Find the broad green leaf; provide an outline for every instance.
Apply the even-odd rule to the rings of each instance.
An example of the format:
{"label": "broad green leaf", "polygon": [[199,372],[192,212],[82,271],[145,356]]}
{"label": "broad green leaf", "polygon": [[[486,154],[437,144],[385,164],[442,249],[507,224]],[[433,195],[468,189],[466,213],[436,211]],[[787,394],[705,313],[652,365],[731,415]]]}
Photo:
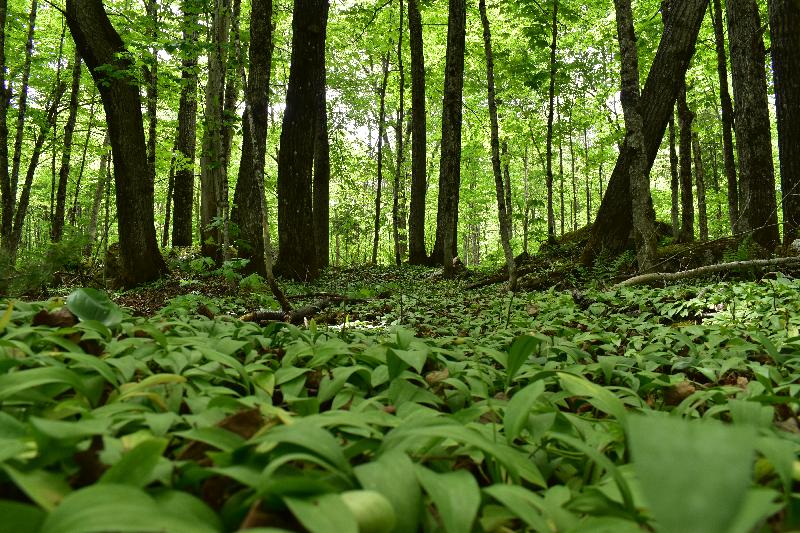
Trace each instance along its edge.
{"label": "broad green leaf", "polygon": [[744,503],[750,486],[756,438],[755,431],[751,426],[726,426],[715,421],[707,420],[689,422],[678,418],[651,416],[631,416],[627,425],[633,463],[645,497],[661,531],[669,533],[727,533],[737,517],[731,510],[740,509]]}
{"label": "broad green leaf", "polygon": [[112,423],[111,419],[98,419],[86,418],[75,421],[51,420],[42,418],[32,417],[29,422],[35,430],[43,435],[52,439],[60,440],[83,439],[91,436],[104,434],[109,428]]}
{"label": "broad green leaf", "polygon": [[506,407],[503,419],[506,439],[509,444],[512,444],[519,435],[527,422],[532,407],[537,400],[545,390],[545,385],[544,381],[539,380],[514,393]]}
{"label": "broad green leaf", "polygon": [[0,533],[11,533],[34,532],[38,531],[45,519],[46,515],[45,511],[33,505],[14,501],[0,500],[0,529]]}
{"label": "broad green leaf", "polygon": [[6,310],[0,318],[0,334],[4,331],[10,322],[13,312],[14,306],[14,302],[11,302]]}
{"label": "broad green leaf", "polygon": [[44,470],[21,471],[7,464],[0,466],[17,486],[21,490],[33,501],[46,510],[52,510],[69,494],[71,490],[65,479],[61,476]]}
{"label": "broad green leaf", "polygon": [[471,531],[481,502],[480,489],[475,479],[469,472],[462,470],[445,473],[438,473],[417,464],[416,471],[420,483],[437,509],[439,518],[446,533],[461,533]]}
{"label": "broad green leaf", "polygon": [[417,531],[421,498],[421,490],[414,469],[414,465],[405,453],[391,452],[380,456],[377,461],[361,465],[354,468],[354,474],[363,488],[376,491],[384,495],[391,503],[394,508],[397,519],[395,527],[392,531],[398,533],[413,533]]}
{"label": "broad green leaf", "polygon": [[78,391],[84,394],[86,393],[86,389],[80,376],[76,373],[68,369],[55,367],[47,368],[36,368],[0,375],[0,400],[4,400],[13,396],[20,392],[35,388],[44,385],[54,383],[63,383],[71,386]]}
{"label": "broad green leaf", "polygon": [[92,320],[97,321],[110,328],[114,328],[120,324],[123,318],[123,314],[120,308],[110,300],[105,292],[90,288],[81,288],[72,292],[68,297],[66,301],[67,308],[76,316],[82,320]]}
{"label": "broad green leaf", "polygon": [[320,456],[343,473],[349,473],[351,469],[349,462],[344,455],[341,447],[335,438],[327,431],[306,422],[301,421],[288,426],[278,426],[258,437],[254,442],[259,443],[259,448],[272,446],[277,443],[285,443],[299,446]]}
{"label": "broad green leaf", "polygon": [[541,497],[520,486],[500,484],[495,484],[482,490],[502,504],[530,527],[537,531],[550,531],[553,529],[547,522],[541,511],[543,502]]}
{"label": "broad green leaf", "polygon": [[143,488],[153,481],[153,473],[167,446],[167,439],[150,439],[136,445],[133,449],[123,455],[121,460],[104,473],[98,483],[105,484],[120,484]]}
{"label": "broad green leaf", "polygon": [[541,339],[528,335],[524,335],[515,339],[508,353],[507,365],[506,369],[507,373],[507,383],[510,384],[515,376],[522,366],[525,361],[538,349],[541,344]]}
{"label": "broad green leaf", "polygon": [[308,499],[285,497],[284,501],[297,520],[311,533],[359,533],[358,525],[354,516],[338,494],[326,494]]}
{"label": "broad green leaf", "polygon": [[573,395],[587,397],[587,401],[600,410],[620,420],[624,418],[626,411],[624,404],[620,399],[607,389],[589,381],[583,377],[564,372],[558,372],[559,379],[563,388]]}

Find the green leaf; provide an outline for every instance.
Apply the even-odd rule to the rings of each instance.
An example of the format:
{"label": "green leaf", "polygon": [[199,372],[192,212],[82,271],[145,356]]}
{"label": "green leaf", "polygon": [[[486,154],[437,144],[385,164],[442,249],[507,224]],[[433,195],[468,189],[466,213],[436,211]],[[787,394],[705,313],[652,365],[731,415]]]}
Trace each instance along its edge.
{"label": "green leaf", "polygon": [[0,334],[4,331],[10,322],[13,312],[14,306],[14,302],[11,302],[6,310],[0,318]]}
{"label": "green leaf", "polygon": [[662,531],[669,533],[725,533],[729,531],[736,517],[732,510],[740,509],[745,501],[751,478],[756,438],[755,430],[750,426],[729,426],[710,420],[688,422],[681,419],[659,416],[632,416],[628,422],[628,432],[634,468],[640,482],[643,493]]}
{"label": "green leaf", "polygon": [[0,466],[17,486],[21,490],[33,501],[46,510],[52,510],[70,493],[71,489],[65,480],[56,474],[42,470],[36,470],[28,472],[18,470],[7,464]]}
{"label": "green leaf", "polygon": [[481,500],[480,489],[475,479],[469,472],[462,470],[446,473],[437,473],[425,467],[418,465],[416,469],[417,476],[426,493],[429,495],[437,510],[443,526],[446,533],[461,533],[471,531],[473,523],[477,515]]}
{"label": "green leaf", "polygon": [[105,292],[90,288],[81,288],[72,292],[68,297],[66,301],[66,305],[69,310],[81,320],[92,320],[100,322],[110,328],[118,326],[121,322],[123,318],[123,314],[120,308],[110,300]]}
{"label": "green leaf", "polygon": [[596,408],[620,420],[624,418],[626,411],[624,404],[620,399],[607,389],[589,381],[583,377],[564,372],[558,372],[559,379],[563,388],[573,395],[587,397],[587,401]]}
{"label": "green leaf", "polygon": [[63,383],[71,386],[81,393],[86,394],[86,389],[84,383],[77,373],[64,368],[51,367],[49,368],[36,368],[0,375],[0,400],[4,400],[13,396],[20,392],[28,390],[42,385],[54,383]]}
{"label": "green leaf", "polygon": [[414,465],[405,453],[391,452],[380,456],[377,461],[361,465],[354,468],[354,474],[363,488],[376,491],[384,495],[392,503],[397,519],[395,527],[392,531],[396,533],[413,533],[417,531],[421,496],[421,490],[414,469]]}
{"label": "green leaf", "polygon": [[538,349],[541,344],[541,339],[527,335],[516,338],[509,351],[506,370],[507,372],[507,383],[510,384],[517,373],[527,359]]}
{"label": "green leaf", "polygon": [[541,511],[543,504],[541,497],[522,487],[513,485],[497,484],[483,489],[484,492],[488,494],[502,504],[530,527],[537,531],[548,531],[552,529],[547,523]]}
{"label": "green leaf", "polygon": [[0,533],[10,533],[33,532],[38,531],[45,519],[46,515],[45,511],[33,505],[12,501],[4,500],[0,500]]}
{"label": "green leaf", "polygon": [[284,501],[298,521],[311,533],[359,533],[357,520],[338,494],[325,494],[320,496],[308,499],[303,499],[288,497],[284,497]]}
{"label": "green leaf", "polygon": [[519,436],[528,419],[531,409],[536,401],[545,389],[545,385],[544,381],[539,380],[523,388],[512,396],[505,410],[503,422],[507,441],[510,445]]}
{"label": "green leaf", "polygon": [[153,473],[167,446],[167,439],[149,439],[140,443],[130,451],[122,456],[121,460],[104,473],[98,483],[122,484],[143,488],[153,481]]}

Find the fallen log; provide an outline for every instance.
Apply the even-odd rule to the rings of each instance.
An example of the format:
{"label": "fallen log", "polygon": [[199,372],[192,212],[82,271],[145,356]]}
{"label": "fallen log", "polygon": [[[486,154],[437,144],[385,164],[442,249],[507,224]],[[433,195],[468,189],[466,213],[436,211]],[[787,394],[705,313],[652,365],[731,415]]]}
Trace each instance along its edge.
{"label": "fallen log", "polygon": [[238,320],[249,322],[284,322],[296,325],[302,324],[307,320],[309,320],[332,305],[343,303],[363,303],[369,301],[368,299],[353,298],[337,295],[326,295],[325,297],[307,306],[292,310],[288,312],[269,310],[255,311],[241,316]]}
{"label": "fallen log", "polygon": [[721,263],[673,273],[651,273],[635,276],[615,285],[614,288],[664,282],[662,283],[700,277],[710,274],[752,268],[762,268],[791,265],[800,265],[800,257],[784,257],[780,258],[761,260],[740,261],[725,263]]}

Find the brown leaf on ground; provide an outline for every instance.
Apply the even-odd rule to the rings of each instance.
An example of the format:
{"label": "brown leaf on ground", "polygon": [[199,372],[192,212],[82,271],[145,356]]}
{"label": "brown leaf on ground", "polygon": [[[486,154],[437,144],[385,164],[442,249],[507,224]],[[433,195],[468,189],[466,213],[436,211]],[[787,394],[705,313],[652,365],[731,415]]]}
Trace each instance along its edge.
{"label": "brown leaf on ground", "polygon": [[77,317],[70,312],[68,308],[65,306],[51,312],[49,312],[43,309],[33,317],[32,326],[66,327],[71,327],[77,324]]}

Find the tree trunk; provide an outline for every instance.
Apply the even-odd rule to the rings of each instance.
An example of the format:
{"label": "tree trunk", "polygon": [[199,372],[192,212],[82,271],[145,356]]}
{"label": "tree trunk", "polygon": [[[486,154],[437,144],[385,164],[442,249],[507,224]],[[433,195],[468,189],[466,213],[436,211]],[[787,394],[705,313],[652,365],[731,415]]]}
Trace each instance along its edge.
{"label": "tree trunk", "polygon": [[103,151],[101,155],[97,183],[94,190],[88,233],[89,238],[88,243],[84,252],[84,256],[90,256],[92,251],[92,246],[96,240],[97,234],[97,228],[99,211],[107,181],[110,176],[109,167],[110,157],[110,138],[107,130],[102,146]]}
{"label": "tree trunk", "polygon": [[501,159],[503,167],[504,192],[505,194],[505,203],[508,214],[509,224],[509,235],[512,240],[515,232],[514,230],[513,207],[511,183],[510,164],[511,157],[509,153],[508,141],[505,139],[502,144],[502,154]]}
{"label": "tree trunk", "polygon": [[7,120],[11,97],[11,90],[6,84],[5,31],[7,16],[7,0],[0,0],[0,198],[2,202],[2,217],[0,217],[0,246],[5,245],[10,237],[13,221],[13,212],[15,204],[15,197],[16,191],[12,194],[8,162],[9,162],[8,140],[9,134]]}
{"label": "tree trunk", "polygon": [[694,158],[698,211],[699,233],[700,240],[704,242],[708,240],[709,236],[706,202],[705,187],[705,175],[702,160],[702,153],[698,135],[695,131],[692,136],[692,141]]}
{"label": "tree trunk", "polygon": [[736,163],[734,155],[733,130],[734,115],[733,106],[728,85],[727,60],[721,0],[713,0],[713,23],[715,39],[717,62],[717,69],[719,81],[723,140],[723,153],[724,165],[727,182],[729,217],[731,230],[734,235],[739,232],[738,224],[739,218],[739,200],[736,167]]}
{"label": "tree trunk", "polygon": [[686,90],[685,85],[678,98],[678,114],[680,131],[679,142],[681,207],[681,228],[679,236],[679,242],[687,243],[694,241],[694,212],[692,170],[692,125],[695,115],[689,108],[686,97]]}
{"label": "tree trunk", "polygon": [[750,235],[758,244],[771,251],[779,242],[777,222],[775,184],[764,59],[765,53],[758,8],[755,0],[727,0],[728,21],[733,89],[735,104],[735,127],[739,168],[740,202],[740,230]]}
{"label": "tree trunk", "polygon": [[425,222],[427,179],[426,172],[427,160],[427,130],[425,84],[425,73],[423,45],[422,22],[417,0],[409,0],[408,9],[408,18],[410,37],[412,92],[412,176],[409,222],[409,263],[414,264],[423,264],[427,262],[427,255],[425,241]]}
{"label": "tree trunk", "polygon": [[[230,162],[233,135],[234,131],[233,126],[240,121],[237,112],[237,105],[240,90],[239,67],[244,63],[243,50],[241,43],[240,18],[241,14],[241,0],[232,0],[231,4],[230,25],[230,30],[228,38],[227,59],[225,66],[225,74],[223,108],[223,120],[222,131],[224,155],[224,161]],[[227,211],[229,205],[227,181],[229,176],[225,173],[226,185],[223,191],[223,209]]]}
{"label": "tree trunk", "polygon": [[317,116],[316,123],[316,134],[314,152],[313,187],[313,206],[315,241],[320,269],[329,266],[330,258],[330,150],[328,122],[327,97],[327,83],[326,64],[324,62],[320,74],[320,78],[316,101]]}
{"label": "tree trunk", "polygon": [[147,145],[147,164],[153,180],[155,180],[156,170],[157,130],[158,118],[157,114],[159,93],[158,92],[158,71],[159,65],[157,44],[159,36],[159,25],[158,4],[157,0],[147,0],[145,6],[150,27],[148,33],[151,40],[149,64],[149,68],[145,67],[147,75],[146,84],[146,110],[148,126]]}
{"label": "tree trunk", "polygon": [[227,171],[224,106],[225,102],[225,84],[227,69],[231,0],[214,0],[214,9],[211,32],[212,40],[208,60],[208,78],[205,101],[205,121],[201,170],[201,253],[219,263],[223,257],[222,247],[224,239],[223,231],[225,210],[223,189],[227,181]]}
{"label": "tree trunk", "polygon": [[457,253],[458,212],[461,177],[461,151],[465,40],[466,32],[466,0],[449,0],[448,30],[443,97],[442,131],[436,240],[431,258],[433,263],[443,265],[446,275],[451,275],[453,268],[453,260]]}
{"label": "tree trunk", "polygon": [[273,8],[272,0],[255,0],[252,4],[250,23],[249,77],[245,91],[246,108],[242,124],[243,137],[241,158],[231,219],[239,227],[239,240],[237,244],[239,256],[250,260],[244,272],[267,276],[265,257],[266,252],[264,234],[269,228],[263,228],[266,206],[261,206],[264,194],[264,173],[269,116],[269,85],[271,77],[273,42],[272,24]]}
{"label": "tree trunk", "polygon": [[379,237],[381,222],[382,186],[383,178],[383,148],[385,125],[385,98],[388,84],[389,66],[389,52],[387,51],[382,59],[382,82],[379,91],[379,108],[378,129],[377,152],[377,181],[375,201],[375,208],[374,231],[372,253],[372,264],[377,264],[377,260],[379,244]]}
{"label": "tree trunk", "polygon": [[79,169],[74,192],[72,204],[68,217],[69,224],[75,225],[79,214],[79,200],[82,182],[87,160],[87,156],[89,144],[92,139],[93,129],[95,125],[96,94],[96,88],[93,87],[89,115],[89,120],[85,139],[83,144],[80,168]]}
{"label": "tree trunk", "polygon": [[770,0],[769,5],[773,68],[777,117],[784,228],[784,242],[790,243],[800,236],[800,152],[798,148],[800,144],[800,5],[794,0]]}
{"label": "tree trunk", "polygon": [[553,171],[552,167],[553,151],[553,128],[555,108],[555,92],[557,69],[556,56],[557,48],[558,26],[558,0],[554,0],[553,6],[551,32],[552,34],[550,61],[549,99],[547,129],[546,152],[546,177],[547,199],[547,233],[549,241],[555,239],[555,216],[553,202]]}
{"label": "tree trunk", "polygon": [[670,175],[671,207],[672,236],[676,239],[680,238],[680,192],[679,167],[679,160],[676,145],[675,116],[673,112],[669,119],[669,153]]}
{"label": "tree trunk", "polygon": [[626,127],[626,144],[630,151],[629,180],[634,233],[639,270],[643,272],[651,269],[656,256],[656,248],[657,240],[655,228],[655,217],[650,190],[649,170],[645,150],[644,127],[640,110],[640,90],[638,52],[636,46],[636,37],[630,0],[615,0],[618,39],[621,53],[621,99]]}
{"label": "tree trunk", "polygon": [[192,236],[196,144],[197,96],[198,79],[196,70],[198,58],[198,48],[196,44],[198,37],[198,16],[199,10],[195,0],[183,0],[181,4],[182,13],[183,39],[185,43],[192,43],[183,53],[181,60],[181,89],[178,114],[178,126],[177,151],[180,155],[180,161],[175,173],[173,226],[172,231],[172,246],[192,246]]}
{"label": "tree trunk", "polygon": [[165,211],[165,215],[161,241],[162,248],[166,248],[169,243],[169,237],[171,221],[175,181],[175,171],[177,155],[177,134],[176,136],[175,143],[173,147],[168,177],[168,182],[166,194]]}
{"label": "tree trunk", "polygon": [[80,88],[81,67],[82,63],[79,51],[76,48],[72,68],[72,78],[68,117],[64,129],[61,165],[58,174],[58,180],[55,211],[51,233],[52,242],[59,242],[62,236],[65,219],[65,211],[68,183],[71,169],[70,164],[73,135],[77,119],[78,103]]}
{"label": "tree trunk", "polygon": [[[67,0],[66,15],[71,32],[99,90],[105,109],[114,160],[120,247],[120,283],[130,286],[154,280],[167,270],[159,251],[154,224],[154,197],[153,182],[147,166],[147,157],[142,119],[141,102],[137,86],[126,76],[115,75],[121,72],[130,72],[132,66],[124,44],[107,17],[101,0]],[[114,76],[108,76],[107,64],[113,66]]]}
{"label": "tree trunk", "polygon": [[[505,193],[501,166],[498,115],[495,91],[494,72],[494,64],[491,41],[490,23],[488,18],[485,0],[480,0],[479,7],[483,29],[484,47],[486,56],[488,103],[490,119],[492,167],[495,180],[495,184],[500,232],[501,240],[507,265],[510,291],[516,291],[517,285],[516,265],[510,241],[511,237],[511,211]],[[504,148],[507,154],[507,144],[504,142]]]}
{"label": "tree trunk", "polygon": [[[563,150],[563,131],[559,128],[558,144],[559,166],[559,188],[560,210],[560,236],[563,236],[565,232],[565,221],[566,217],[565,204],[565,190],[564,173]],[[560,122],[560,114],[559,116],[559,124]]]}
{"label": "tree trunk", "polygon": [[[708,0],[676,0],[673,7],[641,97],[640,106],[644,127],[644,135],[648,172],[652,166],[660,146],[674,103],[695,49],[695,45]],[[624,145],[608,185],[582,259],[583,264],[591,264],[602,251],[617,253],[626,249],[632,226],[632,210],[629,180],[630,148]]]}
{"label": "tree trunk", "polygon": [[[523,253],[528,254],[529,236],[530,210],[530,195],[529,174],[528,143],[526,142],[524,150],[523,161],[523,175],[524,201],[523,224]],[[588,183],[588,175],[587,177],[587,185]]]}
{"label": "tree trunk", "polygon": [[314,240],[312,171],[315,141],[316,137],[318,84],[322,78],[320,73],[325,67],[325,39],[329,4],[327,0],[294,0],[291,66],[282,128],[278,161],[278,196],[279,258],[275,270],[292,279],[304,280],[317,278],[319,271],[319,260]]}
{"label": "tree trunk", "polygon": [[397,61],[399,80],[399,101],[397,113],[396,132],[396,157],[393,192],[393,207],[392,211],[393,221],[393,235],[395,262],[398,266],[402,264],[402,256],[400,226],[400,212],[401,178],[403,170],[404,158],[403,128],[404,118],[405,75],[402,52],[403,44],[403,0],[399,0],[399,24],[397,50]]}
{"label": "tree trunk", "polygon": [[588,139],[588,125],[584,123],[583,133],[584,145],[584,179],[585,187],[586,209],[586,223],[587,227],[591,225],[592,197],[591,193],[589,167],[590,167],[590,155]]}

